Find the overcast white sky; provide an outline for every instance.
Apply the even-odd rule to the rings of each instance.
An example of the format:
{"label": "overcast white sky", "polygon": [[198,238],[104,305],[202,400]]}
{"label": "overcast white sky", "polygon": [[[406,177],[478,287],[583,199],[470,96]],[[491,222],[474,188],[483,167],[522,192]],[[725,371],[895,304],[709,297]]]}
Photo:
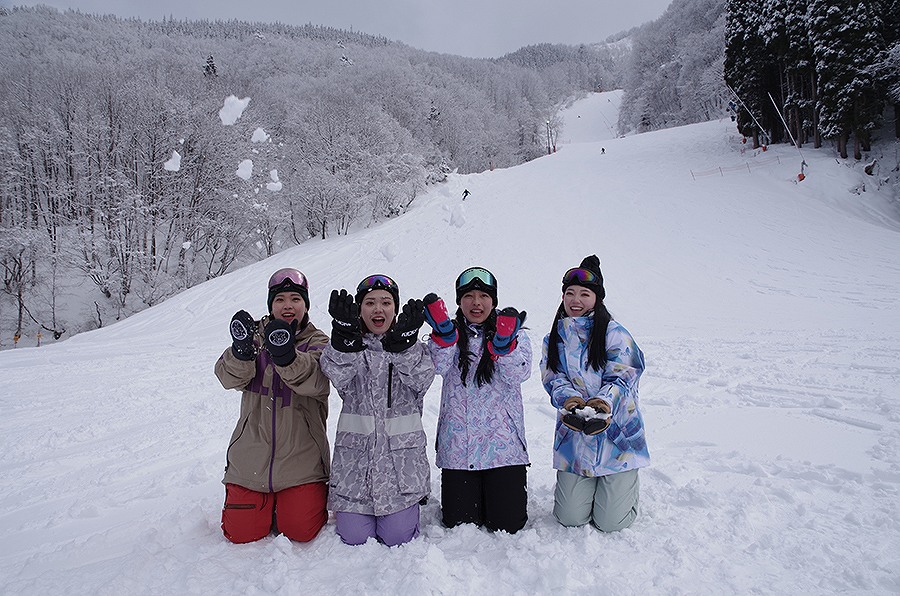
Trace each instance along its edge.
{"label": "overcast white sky", "polygon": [[148,20],[171,16],[190,19],[230,19],[297,24],[312,23],[382,35],[418,48],[473,57],[498,57],[526,45],[545,42],[573,44],[599,42],[613,34],[658,18],[672,0],[317,0],[202,0],[0,0],[0,6],[46,4],[60,9],[73,8],[90,13],[109,13]]}

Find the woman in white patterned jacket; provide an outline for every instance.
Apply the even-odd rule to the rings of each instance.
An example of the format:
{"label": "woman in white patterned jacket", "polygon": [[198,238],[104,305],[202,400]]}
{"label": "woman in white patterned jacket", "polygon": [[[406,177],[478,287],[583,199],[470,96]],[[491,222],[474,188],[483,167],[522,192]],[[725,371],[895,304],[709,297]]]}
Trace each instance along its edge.
{"label": "woman in white patterned jacket", "polygon": [[426,438],[422,424],[423,397],[434,379],[434,368],[424,344],[418,342],[418,332],[424,321],[422,300],[411,300],[399,311],[399,288],[392,279],[383,275],[371,275],[359,283],[355,297],[344,290],[332,292],[329,311],[334,320],[331,342],[325,349],[320,361],[322,370],[339,392],[343,405],[337,428],[327,504],[335,513],[337,531],[343,542],[353,545],[362,544],[372,537],[390,547],[415,539],[419,532],[419,504],[430,492],[430,468],[426,453]]}

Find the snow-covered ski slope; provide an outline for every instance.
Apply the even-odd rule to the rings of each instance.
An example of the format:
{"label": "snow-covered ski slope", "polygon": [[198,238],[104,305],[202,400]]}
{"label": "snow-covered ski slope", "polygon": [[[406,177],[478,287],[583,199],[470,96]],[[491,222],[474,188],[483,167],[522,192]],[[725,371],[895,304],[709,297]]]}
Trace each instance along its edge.
{"label": "snow-covered ski slope", "polygon": [[[605,594],[884,594],[900,592],[900,221],[871,179],[825,150],[804,149],[808,178],[797,185],[800,162],[796,149],[779,145],[764,153],[746,152],[730,121],[724,120],[625,138],[562,144],[557,153],[511,169],[457,177],[416,200],[408,214],[346,237],[314,240],[189,291],[112,326],[53,345],[0,352],[0,594]],[[219,526],[224,456],[239,407],[239,392],[222,390],[212,372],[215,359],[229,344],[227,323],[238,308],[264,314],[266,278],[278,267],[297,266],[311,277],[312,321],[329,331],[326,304],[331,288],[352,287],[367,273],[388,273],[399,282],[403,299],[436,290],[452,304],[452,283],[460,270],[478,263],[498,274],[500,303],[526,309],[535,358],[532,377],[524,386],[529,454],[529,523],[517,535],[493,534],[470,526],[447,530],[439,525],[439,470],[433,469],[433,497],[422,513],[422,536],[401,548],[343,546],[334,532],[333,519],[309,545],[274,536],[240,547],[224,541]],[[540,343],[559,301],[561,274],[592,252],[601,256],[609,308],[642,345],[648,365],[640,390],[653,466],[641,472],[641,515],[630,529],[611,535],[559,526],[551,516],[555,472],[551,468],[554,413],[539,380]],[[426,397],[425,427],[432,443],[441,384],[437,379]],[[328,433],[333,436],[341,401],[332,394]],[[577,121],[566,117],[568,138],[578,139]],[[725,175],[691,176],[721,166]],[[867,180],[867,193],[849,192]]]}
{"label": "snow-covered ski slope", "polygon": [[596,142],[616,138],[618,117],[623,91],[617,90],[603,93],[591,93],[568,106],[561,114],[563,125],[559,138],[559,145],[573,143]]}

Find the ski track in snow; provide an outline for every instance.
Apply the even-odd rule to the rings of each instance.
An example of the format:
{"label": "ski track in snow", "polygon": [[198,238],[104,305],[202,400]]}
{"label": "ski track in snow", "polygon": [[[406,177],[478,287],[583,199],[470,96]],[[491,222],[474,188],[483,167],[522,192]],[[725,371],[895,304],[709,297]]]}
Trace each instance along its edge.
{"label": "ski track in snow", "polygon": [[[118,324],[50,346],[0,353],[4,381],[0,396],[0,593],[5,594],[531,594],[568,593],[669,594],[883,594],[900,592],[900,350],[898,234],[874,195],[865,209],[845,196],[853,171],[834,164],[827,151],[811,152],[808,186],[792,184],[795,157],[787,147],[772,148],[783,163],[745,174],[692,181],[689,168],[742,159],[729,122],[715,122],[635,137],[603,140],[604,156],[596,143],[564,144],[558,154],[509,170],[455,177],[416,201],[410,214],[345,238],[311,242],[191,290]],[[224,454],[239,408],[239,393],[223,391],[213,376],[213,363],[227,344],[227,320],[240,307],[259,315],[265,307],[265,280],[279,266],[299,266],[313,279],[311,320],[327,331],[327,295],[335,287],[352,287],[365,273],[384,272],[398,279],[403,300],[437,289],[450,302],[457,271],[481,263],[499,275],[501,304],[527,308],[535,362],[524,393],[529,454],[529,523],[514,537],[465,526],[448,531],[439,524],[439,470],[432,469],[432,498],[422,511],[422,536],[399,548],[342,545],[331,520],[314,542],[302,545],[277,535],[249,545],[229,545],[219,529]],[[558,301],[560,274],[594,251],[601,256],[611,311],[635,336],[647,358],[640,389],[653,465],[641,472],[641,513],[632,527],[615,535],[558,526],[551,514],[555,474],[550,465],[555,414],[539,381],[540,345]],[[433,443],[440,393],[439,378],[426,395],[425,428]],[[341,402],[333,392],[328,427],[332,439]],[[463,187],[473,193],[458,210]],[[507,215],[498,230],[497,209]]]}

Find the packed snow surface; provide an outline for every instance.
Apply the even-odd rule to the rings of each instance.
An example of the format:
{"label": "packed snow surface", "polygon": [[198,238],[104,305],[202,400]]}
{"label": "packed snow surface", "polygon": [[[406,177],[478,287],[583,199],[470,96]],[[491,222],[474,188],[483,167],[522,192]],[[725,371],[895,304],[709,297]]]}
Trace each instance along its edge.
{"label": "packed snow surface", "polygon": [[[777,145],[764,154],[747,150],[728,119],[624,138],[601,135],[592,143],[577,122],[597,122],[591,102],[606,106],[619,96],[598,94],[570,108],[559,152],[511,169],[454,177],[415,200],[408,214],[347,236],[312,241],[187,291],[117,324],[51,345],[0,352],[0,594],[749,594],[900,593],[900,218],[872,179],[828,149],[804,149],[807,178],[797,183],[800,161],[796,148]],[[267,277],[280,267],[299,267],[311,278],[312,321],[328,331],[327,299],[332,288],[352,288],[366,274],[387,273],[398,281],[403,299],[436,291],[452,304],[454,277],[471,264],[486,266],[498,276],[500,304],[526,310],[536,359],[524,393],[529,454],[529,522],[516,536],[466,526],[448,530],[439,525],[439,470],[433,469],[432,498],[422,511],[422,536],[401,547],[343,545],[335,534],[333,518],[313,542],[302,545],[276,535],[249,545],[230,545],[219,530],[225,450],[238,414],[240,393],[223,390],[213,375],[213,363],[229,344],[228,321],[238,308],[264,315]],[[555,413],[539,380],[540,343],[559,303],[561,274],[592,252],[601,257],[609,308],[645,351],[647,367],[639,389],[653,465],[641,471],[641,514],[631,528],[615,534],[561,527],[551,515],[555,474],[550,463]],[[432,443],[441,395],[439,378],[426,395],[425,428]],[[332,392],[328,434],[333,437],[341,400]]]}

